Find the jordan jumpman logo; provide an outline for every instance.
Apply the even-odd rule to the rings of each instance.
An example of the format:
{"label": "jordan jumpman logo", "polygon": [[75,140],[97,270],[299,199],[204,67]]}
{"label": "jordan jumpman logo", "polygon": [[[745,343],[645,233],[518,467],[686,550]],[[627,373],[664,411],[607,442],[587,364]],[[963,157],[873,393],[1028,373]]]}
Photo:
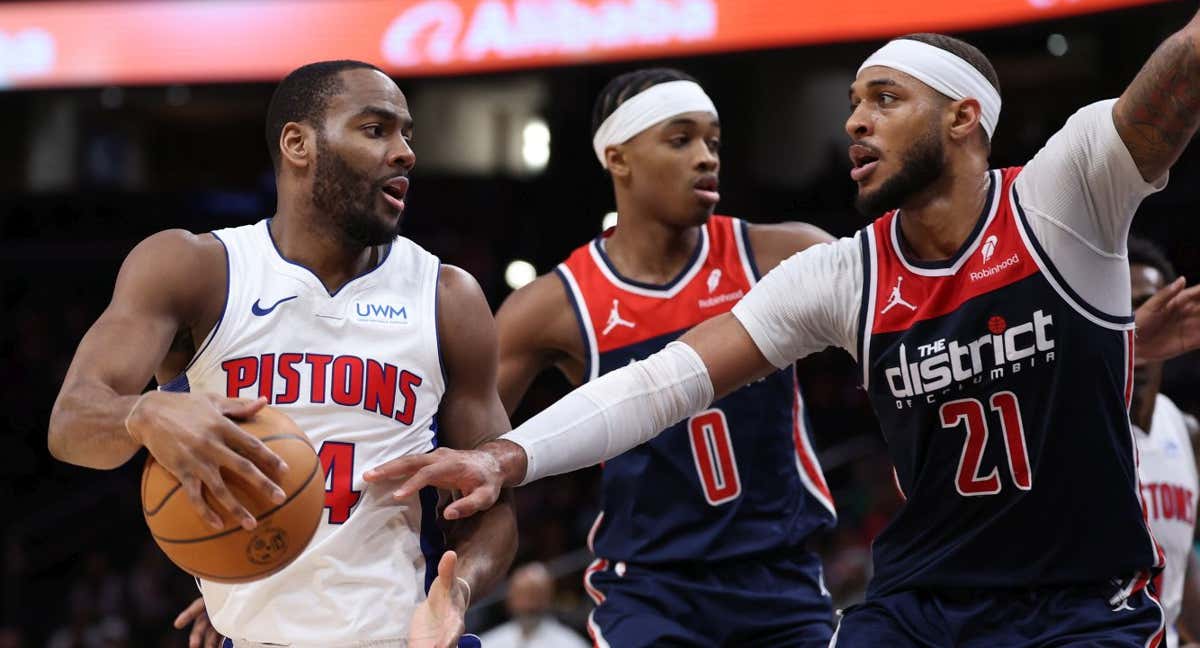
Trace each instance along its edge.
{"label": "jordan jumpman logo", "polygon": [[900,286],[904,277],[898,275],[896,284],[891,292],[886,305],[881,312],[881,314],[886,313],[897,305],[903,305],[914,311],[918,308],[904,300],[900,292]]}
{"label": "jordan jumpman logo", "polygon": [[619,303],[617,299],[613,299],[613,303],[606,326],[601,333],[607,336],[616,326],[625,326],[631,328],[635,327],[634,323],[630,321],[622,319],[618,311]]}

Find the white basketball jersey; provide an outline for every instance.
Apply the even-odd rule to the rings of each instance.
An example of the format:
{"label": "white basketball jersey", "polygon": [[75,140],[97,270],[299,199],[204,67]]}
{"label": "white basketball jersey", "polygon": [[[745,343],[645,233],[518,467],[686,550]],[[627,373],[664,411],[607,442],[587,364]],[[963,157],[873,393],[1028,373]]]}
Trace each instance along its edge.
{"label": "white basketball jersey", "polygon": [[397,237],[380,263],[331,295],[308,268],[285,260],[273,243],[265,220],[254,225],[215,231],[228,252],[228,297],[222,317],[185,372],[186,385],[179,379],[166,387],[248,398],[263,396],[295,420],[318,449],[326,474],[326,507],[311,545],[290,565],[271,577],[249,584],[227,585],[201,580],[201,588],[213,626],[238,644],[267,643],[304,647],[403,646],[413,610],[424,599],[427,583],[435,574],[443,539],[435,524],[436,492],[429,490],[405,503],[394,503],[388,485],[369,485],[361,478],[364,470],[400,456],[429,452],[437,444],[435,416],[445,389],[436,329],[436,290],[440,260],[409,240]]}
{"label": "white basketball jersey", "polygon": [[1149,435],[1134,426],[1139,454],[1139,472],[1142,501],[1151,529],[1166,558],[1166,566],[1162,576],[1161,602],[1165,613],[1168,647],[1175,648],[1179,643],[1174,627],[1180,613],[1185,572],[1193,545],[1198,478],[1192,447],[1184,415],[1169,398],[1159,393],[1156,399]]}

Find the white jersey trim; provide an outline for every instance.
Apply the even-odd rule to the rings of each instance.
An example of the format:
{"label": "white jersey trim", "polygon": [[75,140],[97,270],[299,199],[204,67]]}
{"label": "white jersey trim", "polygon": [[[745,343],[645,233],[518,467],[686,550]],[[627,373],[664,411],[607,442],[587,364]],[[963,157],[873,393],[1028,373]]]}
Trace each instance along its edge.
{"label": "white jersey trim", "polygon": [[[1038,266],[1041,274],[1065,303],[1090,322],[1103,328],[1116,331],[1125,331],[1130,330],[1135,326],[1131,316],[1127,322],[1108,321],[1097,316],[1092,310],[1075,299],[1070,292],[1059,282],[1051,268],[1048,260],[1039,253],[1032,234],[1027,227],[1015,189],[1016,181],[1010,184],[1006,198],[1010,203],[1013,218],[1017,221],[1017,228],[1025,248]],[[1107,315],[1114,318],[1119,316]]]}
{"label": "white jersey trim", "polygon": [[865,307],[860,316],[860,324],[861,350],[858,360],[862,370],[862,386],[865,391],[869,388],[870,364],[870,347],[874,318],[876,310],[876,299],[878,276],[878,249],[873,225],[868,225],[863,231],[865,235],[864,257],[862,261],[865,272],[863,298]]}
{"label": "white jersey trim", "polygon": [[587,247],[595,264],[608,281],[620,289],[642,296],[661,299],[670,299],[679,294],[698,274],[708,258],[710,246],[707,226],[700,226],[698,248],[690,262],[690,266],[663,288],[655,288],[648,285],[636,285],[620,277],[614,272],[606,253],[602,250],[603,238],[596,239]]}
{"label": "white jersey trim", "polygon": [[753,258],[753,254],[748,237],[748,224],[740,219],[731,218],[731,226],[735,239],[738,252],[744,274],[751,287],[757,283],[758,279],[757,267]]}
{"label": "white jersey trim", "polygon": [[989,192],[990,202],[987,215],[982,226],[976,226],[972,239],[967,247],[959,250],[957,259],[952,265],[942,268],[922,268],[911,264],[904,253],[899,239],[899,223],[901,215],[899,211],[893,216],[890,229],[890,238],[894,253],[906,270],[918,275],[934,277],[939,276],[953,276],[970,259],[980,245],[985,233],[995,217],[999,207],[1002,182],[1002,177],[999,170],[990,170],[988,173],[992,188]]}
{"label": "white jersey trim", "polygon": [[[585,382],[595,380],[599,375],[599,357],[597,340],[586,301],[578,283],[568,266],[563,263],[556,267],[569,290],[569,297],[573,303],[576,315],[584,334],[584,341],[587,346],[587,355],[588,367],[583,378]],[[603,263],[597,262],[600,267],[604,269]]]}

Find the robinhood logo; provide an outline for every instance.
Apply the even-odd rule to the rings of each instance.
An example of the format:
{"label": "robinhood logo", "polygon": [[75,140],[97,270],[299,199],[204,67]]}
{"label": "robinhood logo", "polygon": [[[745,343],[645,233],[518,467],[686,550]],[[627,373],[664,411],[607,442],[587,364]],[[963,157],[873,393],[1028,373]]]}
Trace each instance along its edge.
{"label": "robinhood logo", "polygon": [[56,44],[52,34],[40,28],[29,28],[14,32],[6,32],[0,29],[0,88],[19,79],[43,75],[52,71],[56,58]]}
{"label": "robinhood logo", "polygon": [[607,0],[588,2],[580,0],[483,0],[470,11],[452,0],[424,0],[413,5],[395,19],[385,33],[382,45],[383,55],[390,64],[403,67],[432,63],[449,63],[457,60],[476,61],[490,55],[505,58],[569,54],[704,40],[715,36],[717,29],[717,0]]}

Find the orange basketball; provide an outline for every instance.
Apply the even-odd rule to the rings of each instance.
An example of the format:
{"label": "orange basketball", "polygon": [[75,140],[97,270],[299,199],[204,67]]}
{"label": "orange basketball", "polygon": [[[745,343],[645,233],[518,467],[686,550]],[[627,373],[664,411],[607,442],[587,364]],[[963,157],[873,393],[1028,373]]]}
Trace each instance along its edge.
{"label": "orange basketball", "polygon": [[238,422],[244,430],[256,436],[285,461],[289,468],[279,485],[286,495],[284,502],[278,505],[254,494],[245,481],[223,469],[222,476],[234,495],[256,519],[259,525],[252,531],[245,531],[205,488],[203,493],[207,503],[225,521],[224,529],[217,530],[207,524],[194,509],[177,479],[151,457],[147,459],[142,477],[141,496],[144,516],[153,538],[169,558],[182,569],[204,579],[227,583],[246,582],[266,577],[291,563],[306,547],[314,534],[323,512],[325,479],[321,464],[309,440],[290,418],[278,410],[266,407],[248,422]]}

